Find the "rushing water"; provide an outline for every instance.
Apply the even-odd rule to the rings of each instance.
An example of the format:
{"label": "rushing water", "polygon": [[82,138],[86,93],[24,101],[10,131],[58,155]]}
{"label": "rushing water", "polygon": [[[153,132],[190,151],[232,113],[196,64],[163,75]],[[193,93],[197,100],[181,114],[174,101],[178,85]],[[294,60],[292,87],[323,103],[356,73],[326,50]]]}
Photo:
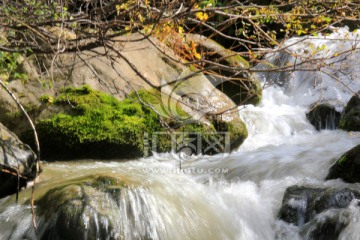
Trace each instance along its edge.
{"label": "rushing water", "polygon": [[[197,156],[182,162],[182,171],[178,170],[179,160],[171,154],[162,154],[149,158],[124,162],[109,162],[93,161],[66,163],[52,163],[46,164],[37,189],[56,187],[64,178],[76,177],[105,172],[122,176],[132,182],[133,187],[122,192],[119,207],[115,209],[118,219],[118,235],[125,239],[141,239],[146,237],[152,239],[239,239],[249,240],[284,239],[302,239],[299,234],[299,228],[276,219],[286,187],[294,185],[301,185],[322,187],[333,186],[350,186],[360,190],[360,184],[346,184],[339,180],[323,181],[331,165],[345,152],[360,143],[360,132],[349,133],[339,130],[327,130],[317,131],[307,120],[305,115],[311,104],[319,100],[326,100],[335,104],[340,111],[354,92],[359,90],[360,73],[353,61],[360,58],[360,53],[353,52],[341,61],[337,58],[331,69],[327,68],[322,72],[306,72],[296,71],[289,74],[275,73],[263,76],[265,82],[276,81],[282,86],[272,85],[264,89],[262,103],[256,107],[249,105],[240,109],[240,113],[247,125],[249,132],[249,137],[237,152],[209,157]],[[30,208],[25,206],[8,205],[9,199],[5,199],[0,207],[0,239],[19,239],[24,236],[33,237]],[[326,39],[317,38],[304,41],[297,45],[292,44],[299,39],[290,39],[288,50],[299,54],[307,49],[320,49],[316,54],[329,56],[352,47],[359,35],[348,33],[345,29],[341,29]],[[360,239],[360,210],[352,203],[346,210],[351,216],[351,222],[341,234],[340,239]],[[286,55],[268,55],[271,62],[292,62],[300,60]],[[345,38],[352,41],[327,40],[331,38]],[[27,192],[20,194],[20,199],[28,197]],[[46,223],[47,219],[39,219],[39,225]],[[135,221],[126,217],[130,211]],[[334,79],[329,76],[336,73],[338,78]],[[339,68],[343,69],[339,75]]]}

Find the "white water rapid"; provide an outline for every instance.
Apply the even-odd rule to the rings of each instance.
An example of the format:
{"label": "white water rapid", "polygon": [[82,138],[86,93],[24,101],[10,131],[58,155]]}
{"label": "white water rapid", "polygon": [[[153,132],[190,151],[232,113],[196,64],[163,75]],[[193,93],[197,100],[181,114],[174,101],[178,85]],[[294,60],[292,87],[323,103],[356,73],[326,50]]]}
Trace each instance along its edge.
{"label": "white water rapid", "polygon": [[[345,152],[360,143],[360,132],[349,133],[341,130],[327,130],[317,131],[308,121],[305,114],[309,111],[309,106],[319,100],[332,102],[340,111],[354,93],[360,90],[360,75],[357,61],[360,57],[359,51],[352,51],[347,54],[340,54],[354,46],[360,38],[360,33],[351,33],[344,29],[338,29],[328,37],[321,36],[305,39],[292,39],[287,42],[288,51],[298,53],[296,57],[283,54],[268,55],[268,59],[273,64],[279,62],[285,65],[306,59],[309,52],[316,56],[335,56],[331,67],[321,68],[322,72],[295,71],[288,74],[274,73],[263,76],[265,82],[276,82],[282,86],[270,85],[264,89],[262,103],[256,107],[249,105],[241,108],[240,113],[246,124],[249,131],[249,136],[239,150],[230,154],[217,155],[210,157],[198,156],[182,162],[183,171],[178,170],[179,162],[172,154],[161,154],[149,158],[125,162],[107,162],[95,161],[68,163],[47,163],[38,190],[48,185],[56,185],[64,178],[84,176],[93,173],[110,172],[128,179],[135,186],[121,193],[118,207],[114,208],[114,216],[118,217],[116,236],[120,239],[194,239],[265,240],[282,239],[286,240],[303,239],[299,233],[299,228],[277,219],[285,189],[293,185],[302,185],[315,187],[350,186],[360,190],[360,184],[347,184],[339,180],[324,181],[330,166]],[[32,239],[30,207],[7,205],[6,200],[0,200],[0,239],[19,239],[24,235]],[[350,216],[350,223],[341,234],[339,238],[345,240],[353,240],[360,239],[360,209],[354,203],[345,210]],[[135,220],[131,221],[127,217],[130,212]],[[40,219],[40,224],[48,220]],[[21,192],[20,197],[27,195]]]}

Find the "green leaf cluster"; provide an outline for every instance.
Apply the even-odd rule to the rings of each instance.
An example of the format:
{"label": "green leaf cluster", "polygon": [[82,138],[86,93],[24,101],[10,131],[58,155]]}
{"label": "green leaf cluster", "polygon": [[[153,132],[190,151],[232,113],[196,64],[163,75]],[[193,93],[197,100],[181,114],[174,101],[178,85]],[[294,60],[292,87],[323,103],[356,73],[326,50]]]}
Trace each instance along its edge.
{"label": "green leaf cluster", "polygon": [[19,69],[20,64],[21,54],[19,53],[13,53],[0,51],[0,77],[4,78],[7,81],[11,79],[20,79],[25,81],[28,80],[28,76],[24,73],[21,73]]}

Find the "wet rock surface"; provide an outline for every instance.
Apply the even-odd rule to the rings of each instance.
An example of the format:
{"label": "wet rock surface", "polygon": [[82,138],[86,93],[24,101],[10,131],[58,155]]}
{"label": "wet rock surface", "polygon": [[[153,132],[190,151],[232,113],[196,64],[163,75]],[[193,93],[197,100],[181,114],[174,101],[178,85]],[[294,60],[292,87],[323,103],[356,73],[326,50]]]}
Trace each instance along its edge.
{"label": "wet rock surface", "polygon": [[338,128],[341,113],[336,111],[334,107],[328,104],[324,103],[311,107],[310,111],[307,115],[307,117],[313,126],[318,130],[324,129],[328,129],[332,130]]}
{"label": "wet rock surface", "polygon": [[299,227],[300,229],[300,234],[306,239],[337,239],[342,230],[347,226],[350,221],[350,215],[347,209],[352,202],[360,199],[360,193],[359,191],[346,188],[316,188],[300,186],[291,186],[285,192],[281,208],[278,215],[281,220]]}
{"label": "wet rock surface", "polygon": [[36,172],[36,156],[32,150],[26,145],[21,142],[14,133],[11,132],[5,127],[0,123],[0,197],[16,193],[17,189],[26,186],[26,182],[35,178]]}
{"label": "wet rock surface", "polygon": [[354,95],[347,104],[347,105],[342,114],[340,121],[340,128],[349,131],[360,131],[360,91]]}
{"label": "wet rock surface", "polygon": [[40,239],[120,239],[118,227],[121,220],[119,217],[119,197],[122,189],[127,187],[125,183],[120,179],[115,177],[104,175],[96,175],[75,179],[50,190],[42,197],[36,201],[40,218],[46,220],[46,224],[41,224]]}
{"label": "wet rock surface", "polygon": [[360,182],[360,145],[358,145],[342,155],[339,159],[330,169],[328,174],[326,178],[327,180],[331,179],[335,179],[339,178],[347,182],[351,183]]}

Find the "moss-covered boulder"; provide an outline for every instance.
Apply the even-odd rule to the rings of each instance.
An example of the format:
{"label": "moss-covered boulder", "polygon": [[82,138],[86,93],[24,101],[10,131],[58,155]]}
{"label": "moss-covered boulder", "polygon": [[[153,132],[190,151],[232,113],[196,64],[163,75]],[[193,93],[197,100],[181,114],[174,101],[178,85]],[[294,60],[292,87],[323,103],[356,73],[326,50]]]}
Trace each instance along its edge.
{"label": "moss-covered boulder", "polygon": [[360,145],[358,145],[342,155],[338,161],[331,167],[328,174],[326,178],[327,180],[340,178],[345,181],[351,183],[360,182]]}
{"label": "moss-covered boulder", "polygon": [[360,91],[352,97],[348,103],[342,114],[340,121],[340,128],[349,131],[360,131]]}
{"label": "moss-covered boulder", "polygon": [[[111,96],[91,89],[88,85],[78,88],[65,88],[58,97],[44,96],[40,97],[48,109],[47,117],[37,121],[37,128],[41,145],[43,159],[50,160],[85,158],[96,158],[107,159],[116,158],[120,159],[146,156],[152,150],[158,152],[177,151],[179,147],[190,143],[195,135],[198,140],[191,154],[213,154],[232,150],[240,145],[247,136],[246,126],[240,119],[235,118],[226,122],[222,121],[210,120],[206,123],[194,119],[189,115],[174,101],[164,102],[159,91],[139,91],[129,95],[126,99],[120,101]],[[227,139],[223,139],[224,148],[209,149],[213,142],[212,138],[219,132],[229,132]],[[176,134],[188,140],[184,142],[178,142]],[[30,131],[24,137],[25,139],[31,137]],[[217,123],[221,123],[221,127]]]}
{"label": "moss-covered boulder", "polygon": [[0,198],[17,192],[17,191],[26,186],[27,182],[33,180],[36,175],[36,156],[29,146],[25,145],[18,139],[16,135],[11,132],[5,127],[0,123]]}
{"label": "moss-covered boulder", "polygon": [[[217,83],[211,83],[203,73],[195,72],[168,48],[154,38],[144,38],[139,34],[115,37],[112,49],[97,48],[92,51],[84,51],[80,53],[65,53],[57,56],[55,64],[51,55],[33,55],[24,57],[20,68],[29,78],[25,82],[20,79],[9,79],[7,86],[19,100],[27,110],[32,119],[38,123],[39,130],[43,132],[53,126],[57,128],[56,132],[47,133],[41,142],[44,159],[54,159],[84,157],[96,158],[100,157],[113,158],[122,158],[140,156],[139,133],[149,132],[148,125],[155,123],[162,126],[168,125],[172,131],[181,131],[195,124],[207,132],[216,132],[221,129],[215,127],[216,123],[235,126],[226,128],[235,130],[231,134],[231,148],[236,149],[243,141],[247,135],[246,127],[241,121],[234,102],[225,94],[215,87]],[[121,117],[123,136],[133,136],[127,143],[119,139],[115,132],[120,130],[119,126],[112,124],[112,120],[102,120],[103,116],[107,119],[114,113],[104,114],[103,107],[91,107],[82,112],[74,103],[58,96],[64,96],[64,88],[79,88],[86,84],[92,89],[110,95],[121,101],[132,102],[130,108],[135,108],[135,114],[125,114]],[[33,140],[29,136],[29,127],[25,118],[9,95],[0,88],[0,121],[15,133],[24,141],[29,144],[33,144]],[[247,62],[238,55],[228,56],[234,53],[223,48],[222,52],[226,53],[227,65],[235,71],[247,67]],[[161,116],[154,121],[142,118],[151,110]],[[105,126],[100,127],[92,125],[90,130],[90,119],[95,123],[106,122]],[[156,95],[155,104],[147,97],[152,95]],[[151,94],[133,95],[134,91]],[[125,124],[130,118],[134,120],[131,124]],[[116,129],[113,134],[104,133]],[[83,126],[75,129],[76,123]],[[126,150],[117,148],[122,145]],[[163,143],[170,142],[164,138]],[[88,116],[87,120],[81,114]],[[120,118],[114,117],[118,122]],[[81,135],[80,130],[86,135]],[[76,142],[82,143],[77,146]]]}
{"label": "moss-covered boulder", "polygon": [[[159,117],[154,111],[137,101],[130,98],[120,101],[111,96],[91,89],[88,85],[78,88],[67,88],[57,97],[52,100],[52,103],[48,103],[50,108],[54,106],[58,108],[58,113],[51,115],[47,118],[42,119],[37,122],[37,128],[41,143],[43,158],[50,159],[84,158],[88,157],[101,158],[119,158],[136,157],[141,156],[143,149],[143,138],[144,132],[151,132],[160,130],[161,128]],[[48,100],[48,97],[42,97],[43,101]]]}
{"label": "moss-covered boulder", "polygon": [[330,104],[322,103],[311,106],[311,110],[306,115],[310,122],[317,130],[326,129],[334,129],[338,128],[340,117],[340,113],[336,111],[335,107],[331,106]]}

